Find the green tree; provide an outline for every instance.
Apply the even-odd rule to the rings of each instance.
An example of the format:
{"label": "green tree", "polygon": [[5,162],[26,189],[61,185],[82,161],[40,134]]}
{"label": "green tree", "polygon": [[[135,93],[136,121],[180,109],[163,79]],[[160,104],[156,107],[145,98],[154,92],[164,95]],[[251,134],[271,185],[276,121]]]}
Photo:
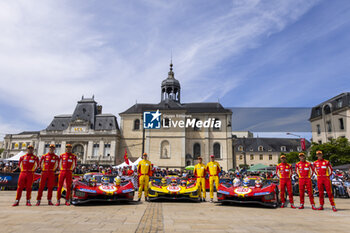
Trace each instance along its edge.
{"label": "green tree", "polygon": [[5,148],[0,148],[0,155],[3,153],[4,149]]}
{"label": "green tree", "polygon": [[309,161],[313,161],[317,160],[316,151],[321,150],[324,154],[323,158],[329,160],[333,166],[335,166],[345,164],[349,164],[350,162],[350,143],[348,139],[340,137],[336,139],[333,139],[329,142],[321,144],[320,144],[313,142],[310,151]]}

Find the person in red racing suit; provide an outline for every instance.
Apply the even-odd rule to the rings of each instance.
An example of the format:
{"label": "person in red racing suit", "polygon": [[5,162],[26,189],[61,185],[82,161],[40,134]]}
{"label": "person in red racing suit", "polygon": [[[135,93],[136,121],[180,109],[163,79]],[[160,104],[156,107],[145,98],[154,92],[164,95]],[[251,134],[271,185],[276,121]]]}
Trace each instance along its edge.
{"label": "person in red racing suit", "polygon": [[331,206],[332,204],[332,209],[335,213],[337,210],[335,206],[334,197],[332,192],[332,188],[330,178],[331,173],[332,174],[333,170],[332,166],[328,160],[323,159],[323,152],[321,151],[317,151],[316,154],[318,158],[319,159],[314,162],[314,168],[317,175],[317,183],[319,192],[319,196],[320,206],[317,210],[323,210],[324,200],[324,186],[325,188],[330,201]]}
{"label": "person in red racing suit", "polygon": [[300,161],[296,164],[296,171],[298,175],[299,179],[299,185],[300,201],[300,205],[299,209],[304,209],[304,205],[305,187],[306,186],[310,201],[313,210],[316,210],[313,193],[312,188],[311,176],[313,175],[313,167],[311,163],[306,161],[306,159],[305,155],[303,152],[299,153],[299,157]]}
{"label": "person in red racing suit", "polygon": [[62,154],[60,157],[59,162],[59,166],[60,172],[58,182],[57,197],[57,201],[56,206],[59,206],[61,197],[62,189],[65,180],[66,184],[66,205],[69,206],[70,204],[69,200],[70,200],[71,189],[72,183],[72,172],[75,170],[77,162],[77,158],[75,154],[72,154],[72,145],[67,143],[66,148],[66,153]]}
{"label": "person in red racing suit", "polygon": [[37,168],[38,168],[39,160],[37,156],[33,154],[34,148],[31,144],[27,148],[27,154],[24,155],[20,157],[19,161],[19,165],[21,172],[19,177],[17,191],[15,203],[11,206],[18,206],[22,193],[23,189],[26,188],[26,197],[27,201],[26,204],[27,206],[31,206],[31,205],[30,201],[31,197],[32,186],[34,178],[34,173]]}
{"label": "person in red racing suit", "polygon": [[278,176],[280,181],[279,184],[281,204],[281,208],[282,208],[286,207],[285,202],[285,188],[287,188],[289,199],[291,206],[291,208],[295,209],[293,197],[291,181],[292,167],[290,164],[286,163],[286,157],[285,155],[281,155],[281,163],[276,166],[276,173]]}
{"label": "person in red racing suit", "polygon": [[40,179],[40,183],[37,197],[37,201],[36,205],[39,206],[41,201],[42,195],[46,183],[47,181],[48,193],[47,199],[48,201],[48,205],[53,205],[51,200],[52,198],[53,189],[55,184],[55,172],[58,166],[59,160],[59,156],[55,155],[54,150],[55,152],[55,146],[56,145],[52,144],[49,147],[49,153],[46,154],[41,157],[39,164],[41,168],[42,171]]}

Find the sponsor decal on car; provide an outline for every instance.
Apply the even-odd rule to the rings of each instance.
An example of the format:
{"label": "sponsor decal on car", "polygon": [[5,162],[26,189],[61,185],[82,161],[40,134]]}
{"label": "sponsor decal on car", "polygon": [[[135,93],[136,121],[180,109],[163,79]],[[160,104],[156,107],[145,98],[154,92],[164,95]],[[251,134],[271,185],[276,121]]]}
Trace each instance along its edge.
{"label": "sponsor decal on car", "polygon": [[126,193],[131,192],[134,190],[132,189],[125,189],[127,190],[123,190],[122,193]]}
{"label": "sponsor decal on car", "polygon": [[252,192],[252,189],[245,187],[241,187],[237,188],[233,191],[236,193],[240,195],[248,194],[248,193]]}
{"label": "sponsor decal on car", "polygon": [[168,191],[173,192],[177,192],[181,190],[181,188],[177,186],[168,186],[167,189]]}
{"label": "sponsor decal on car", "polygon": [[267,195],[271,193],[269,192],[262,192],[258,193],[255,193],[254,196]]}
{"label": "sponsor decal on car", "polygon": [[95,190],[83,188],[79,188],[79,191],[92,193],[96,193],[98,191]]}
{"label": "sponsor decal on car", "polygon": [[101,191],[108,192],[114,192],[118,189],[114,186],[101,185],[98,187]]}

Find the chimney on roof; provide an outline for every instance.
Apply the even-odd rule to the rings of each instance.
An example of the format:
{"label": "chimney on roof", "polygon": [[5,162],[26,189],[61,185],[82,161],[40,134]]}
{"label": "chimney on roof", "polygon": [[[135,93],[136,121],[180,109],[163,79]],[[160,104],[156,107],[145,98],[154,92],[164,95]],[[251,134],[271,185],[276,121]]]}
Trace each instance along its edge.
{"label": "chimney on roof", "polygon": [[97,105],[97,114],[102,114],[102,105]]}

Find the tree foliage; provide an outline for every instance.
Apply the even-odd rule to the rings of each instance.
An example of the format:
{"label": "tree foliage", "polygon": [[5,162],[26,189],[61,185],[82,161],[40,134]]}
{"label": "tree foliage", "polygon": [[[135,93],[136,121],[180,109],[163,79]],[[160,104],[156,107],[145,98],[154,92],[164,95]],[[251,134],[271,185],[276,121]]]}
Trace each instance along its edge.
{"label": "tree foliage", "polygon": [[333,166],[341,165],[350,163],[350,143],[348,139],[340,137],[336,139],[333,139],[329,142],[321,144],[320,144],[313,142],[310,151],[309,161],[313,161],[317,160],[316,151],[321,150],[323,153],[323,158],[329,160]]}

